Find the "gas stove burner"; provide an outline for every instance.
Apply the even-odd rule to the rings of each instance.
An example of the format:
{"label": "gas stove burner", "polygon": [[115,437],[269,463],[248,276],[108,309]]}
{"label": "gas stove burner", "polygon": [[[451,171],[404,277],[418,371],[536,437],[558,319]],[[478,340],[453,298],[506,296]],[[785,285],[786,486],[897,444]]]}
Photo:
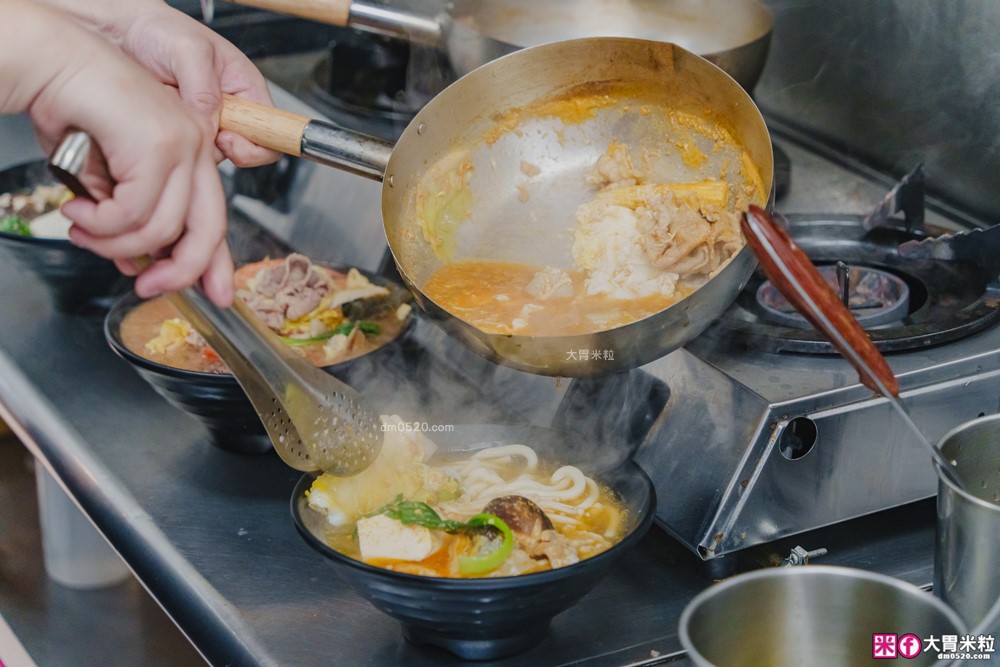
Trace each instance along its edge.
{"label": "gas stove burner", "polygon": [[[850,266],[838,261],[835,265],[818,266],[818,271],[830,287],[840,294],[843,301],[862,326],[873,327],[897,322],[908,314],[909,288],[906,282],[890,272],[863,266]],[[765,316],[774,323],[804,329],[811,329],[812,325],[796,310],[770,281],[765,281],[756,291],[756,299]]]}
{"label": "gas stove burner", "polygon": [[[841,261],[852,267],[876,271],[894,285],[897,280],[906,286],[910,296],[903,312],[889,313],[894,320],[867,322],[866,328],[876,346],[884,352],[918,349],[959,339],[989,327],[1000,319],[1000,283],[983,267],[968,263],[904,258],[897,251],[899,243],[938,233],[944,230],[908,230],[901,220],[866,231],[862,216],[844,215],[788,215],[788,232],[815,264],[831,266]],[[757,271],[730,309],[722,316],[712,331],[726,336],[735,335],[754,348],[774,352],[834,354],[836,350],[813,328],[795,326],[775,315],[775,308],[764,307],[757,296],[766,283],[762,272]]]}
{"label": "gas stove burner", "polygon": [[331,44],[327,57],[320,60],[314,71],[315,92],[327,104],[351,113],[368,112],[384,118],[400,120],[415,114],[419,107],[408,103],[405,98],[406,78],[409,56],[409,45],[403,41],[372,36],[361,36],[348,32]]}

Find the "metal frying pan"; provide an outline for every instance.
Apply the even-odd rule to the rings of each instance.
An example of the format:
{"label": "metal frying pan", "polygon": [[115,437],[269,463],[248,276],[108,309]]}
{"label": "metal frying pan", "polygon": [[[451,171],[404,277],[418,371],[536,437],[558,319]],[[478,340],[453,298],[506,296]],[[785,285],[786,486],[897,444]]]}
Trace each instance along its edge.
{"label": "metal frying pan", "polygon": [[353,27],[444,48],[456,73],[461,76],[481,65],[519,49],[562,40],[589,37],[630,37],[674,43],[715,63],[737,80],[746,90],[752,90],[766,61],[773,24],[772,14],[758,0],[454,0],[446,13],[433,18],[350,0],[235,0],[236,4],[255,7],[336,25]]}
{"label": "metal frying pan", "polygon": [[[638,159],[644,150],[657,153],[649,182],[696,182],[738,172],[748,163],[760,176],[752,203],[764,204],[771,189],[773,167],[770,138],[761,115],[747,93],[718,67],[672,44],[621,38],[595,38],[558,42],[522,50],[485,65],[448,87],[418,113],[395,146],[308,118],[227,97],[219,126],[240,133],[259,144],[383,180],[382,213],[388,243],[400,272],[421,308],[454,336],[490,360],[533,373],[560,376],[598,375],[634,367],[662,356],[697,336],[732,303],[752,272],[755,260],[746,246],[705,285],[672,306],[634,323],[593,334],[543,337],[485,333],[448,313],[422,291],[433,272],[447,261],[475,258],[571,268],[572,230],[576,209],[595,195],[586,183],[586,173],[613,141],[629,145]],[[423,202],[451,188],[468,209],[452,226],[421,213]],[[691,128],[669,129],[673,117],[683,111],[701,120],[707,136],[725,129],[736,141],[723,147]],[[678,147],[695,145],[704,149],[705,163],[692,167]],[[612,350],[612,358],[593,359],[570,354],[579,350]],[[527,183],[523,162],[539,169]]]}

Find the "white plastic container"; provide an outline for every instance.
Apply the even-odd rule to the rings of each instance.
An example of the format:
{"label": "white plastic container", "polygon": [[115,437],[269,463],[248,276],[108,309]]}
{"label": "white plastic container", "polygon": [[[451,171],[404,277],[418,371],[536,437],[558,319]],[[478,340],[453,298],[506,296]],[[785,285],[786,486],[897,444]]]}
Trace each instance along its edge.
{"label": "white plastic container", "polygon": [[35,467],[45,571],[50,578],[63,586],[82,589],[110,586],[124,581],[130,574],[128,568],[103,537],[43,466],[36,461]]}

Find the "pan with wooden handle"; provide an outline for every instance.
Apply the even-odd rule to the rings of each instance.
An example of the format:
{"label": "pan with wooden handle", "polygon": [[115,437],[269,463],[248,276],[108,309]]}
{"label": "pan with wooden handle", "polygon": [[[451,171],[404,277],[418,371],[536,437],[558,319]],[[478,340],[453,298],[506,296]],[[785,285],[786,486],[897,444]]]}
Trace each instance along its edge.
{"label": "pan with wooden handle", "polygon": [[[773,168],[770,138],[762,117],[748,94],[728,75],[704,59],[669,43],[621,38],[594,38],[557,42],[518,51],[473,71],[437,95],[414,118],[395,145],[316,120],[227,96],[220,115],[220,128],[237,132],[260,145],[382,180],[382,217],[388,243],[399,271],[420,307],[451,334],[487,358],[528,372],[569,377],[610,373],[649,362],[693,339],[726,309],[752,274],[755,261],[746,247],[704,285],[680,301],[644,319],[597,333],[551,336],[486,333],[446,311],[422,292],[427,280],[443,263],[472,259],[574,269],[571,232],[577,209],[595,198],[586,176],[612,143],[627,145],[636,159],[657,151],[651,183],[726,181],[730,192],[753,190],[752,201],[764,205],[771,189]],[[703,161],[693,160],[682,148],[700,143],[705,148]],[[580,349],[614,352],[597,360],[577,354]],[[678,126],[677,113],[696,120]]]}

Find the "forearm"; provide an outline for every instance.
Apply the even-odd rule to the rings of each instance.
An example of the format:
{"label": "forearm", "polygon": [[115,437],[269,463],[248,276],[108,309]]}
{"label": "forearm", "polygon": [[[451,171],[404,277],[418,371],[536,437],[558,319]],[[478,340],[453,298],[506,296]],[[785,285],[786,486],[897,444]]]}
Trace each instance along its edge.
{"label": "forearm", "polygon": [[[17,113],[29,110],[41,94],[69,72],[74,62],[84,61],[90,56],[87,52],[97,40],[67,18],[56,12],[26,0],[0,0],[0,9],[9,25],[17,28],[5,31],[4,39],[0,40],[0,113]],[[84,40],[77,39],[82,33]],[[75,49],[72,54],[67,49]]]}

